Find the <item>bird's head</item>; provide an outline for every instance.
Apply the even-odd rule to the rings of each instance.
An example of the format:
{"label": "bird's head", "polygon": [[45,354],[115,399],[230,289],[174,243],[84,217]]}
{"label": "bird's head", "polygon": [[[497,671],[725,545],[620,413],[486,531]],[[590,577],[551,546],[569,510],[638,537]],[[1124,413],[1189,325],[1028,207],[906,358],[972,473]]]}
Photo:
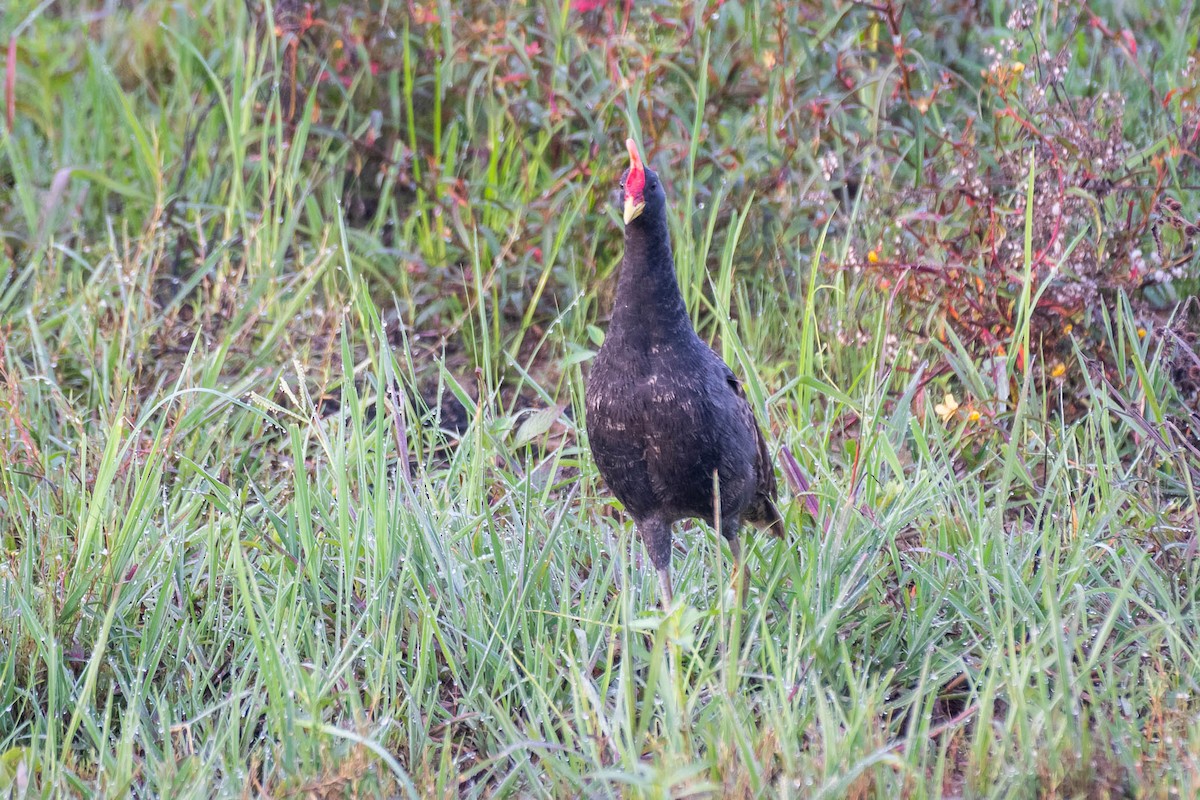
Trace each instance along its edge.
{"label": "bird's head", "polygon": [[660,180],[655,172],[646,168],[639,155],[635,141],[630,137],[626,142],[631,164],[623,175],[621,183],[624,203],[623,216],[626,226],[643,215],[647,208],[656,209],[665,202],[665,194]]}

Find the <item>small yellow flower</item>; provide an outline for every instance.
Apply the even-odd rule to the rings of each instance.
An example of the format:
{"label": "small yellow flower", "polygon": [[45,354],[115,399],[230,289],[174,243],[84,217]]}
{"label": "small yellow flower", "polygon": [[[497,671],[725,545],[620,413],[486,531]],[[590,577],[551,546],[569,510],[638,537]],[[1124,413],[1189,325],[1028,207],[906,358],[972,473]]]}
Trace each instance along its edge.
{"label": "small yellow flower", "polygon": [[1056,379],[1061,377],[1065,374],[1066,370],[1065,364],[1061,363],[1055,364],[1051,371],[1051,377]]}
{"label": "small yellow flower", "polygon": [[1025,70],[1025,64],[1019,61],[1012,64],[1011,69],[1014,74],[1019,75]]}
{"label": "small yellow flower", "polygon": [[1063,330],[1063,335],[1070,335],[1073,330],[1073,323],[1068,323],[1064,325]]}
{"label": "small yellow flower", "polygon": [[872,264],[878,263],[880,259],[878,252],[873,249],[868,252],[867,257],[868,262]]}
{"label": "small yellow flower", "polygon": [[1147,330],[1143,327],[1139,327],[1137,330],[1137,334],[1140,339],[1144,339],[1147,334]]}
{"label": "small yellow flower", "polygon": [[969,423],[974,423],[978,422],[981,418],[981,414],[978,410],[972,409],[968,414],[967,418]]}
{"label": "small yellow flower", "polygon": [[935,405],[934,410],[942,420],[945,423],[955,416],[959,408],[959,404],[951,393],[948,392],[944,394],[943,402]]}

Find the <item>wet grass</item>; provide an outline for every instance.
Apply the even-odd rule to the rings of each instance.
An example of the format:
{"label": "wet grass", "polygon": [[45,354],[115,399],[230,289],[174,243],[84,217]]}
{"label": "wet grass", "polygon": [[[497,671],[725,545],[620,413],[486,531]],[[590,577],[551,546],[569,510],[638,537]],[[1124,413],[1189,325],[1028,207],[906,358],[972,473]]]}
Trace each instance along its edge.
{"label": "wet grass", "polygon": [[[635,4],[537,4],[509,9],[422,3],[371,13],[148,2],[89,11],[19,0],[0,11],[0,39],[14,42],[12,120],[0,138],[0,791],[17,796],[399,796],[1192,797],[1200,790],[1197,678],[1197,409],[1184,352],[1197,273],[1185,221],[1194,219],[1197,15],[1192,6],[1031,4],[1023,21],[1006,4],[947,4],[933,12],[851,4]],[[743,378],[788,482],[786,540],[749,539],[752,592],[743,605],[726,593],[728,563],[703,525],[677,534],[677,607],[662,614],[640,544],[597,478],[581,423],[583,378],[603,330],[620,257],[620,222],[611,200],[630,131],[668,182],[678,275],[698,328]],[[1080,117],[1080,131],[1105,130],[1095,165],[1082,133],[1058,132],[1044,97],[1099,101],[1106,94],[1122,107]],[[1081,164],[1099,173],[1063,191],[1067,222],[1056,227],[1047,193]],[[1082,309],[1051,315],[1065,287],[1093,289]],[[1168,272],[1152,285],[1127,277],[1139,257]]]}

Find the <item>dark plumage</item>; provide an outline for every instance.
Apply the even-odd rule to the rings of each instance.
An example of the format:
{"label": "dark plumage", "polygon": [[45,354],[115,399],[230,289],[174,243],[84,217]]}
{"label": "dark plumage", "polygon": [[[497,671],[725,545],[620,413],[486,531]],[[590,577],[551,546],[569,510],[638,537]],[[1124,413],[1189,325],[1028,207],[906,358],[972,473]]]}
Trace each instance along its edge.
{"label": "dark plumage", "polygon": [[730,368],[695,332],[678,287],[667,225],[665,190],[654,172],[643,167],[632,139],[627,142],[632,165],[623,178],[625,233],[625,250],[611,322],[589,376],[586,398],[588,436],[593,456],[604,481],[630,512],[659,575],[663,604],[671,602],[670,567],[672,524],[683,518],[699,518],[714,524],[714,472],[718,475],[721,532],[728,542],[736,562],[740,561],[739,528],[744,521],[783,535],[783,522],[775,505],[776,483],[768,448],[740,385]]}

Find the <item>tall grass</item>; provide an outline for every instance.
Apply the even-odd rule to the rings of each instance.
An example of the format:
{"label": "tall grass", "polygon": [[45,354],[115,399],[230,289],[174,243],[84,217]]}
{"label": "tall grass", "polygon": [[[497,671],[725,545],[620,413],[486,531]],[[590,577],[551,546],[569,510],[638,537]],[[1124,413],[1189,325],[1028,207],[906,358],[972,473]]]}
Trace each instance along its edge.
{"label": "tall grass", "polygon": [[[859,5],[698,4],[632,12],[617,3],[585,14],[564,3],[464,11],[446,3],[327,20],[299,38],[300,72],[289,70],[287,33],[247,4],[145,4],[88,11],[17,0],[0,12],[0,38],[17,37],[15,123],[0,139],[0,788],[12,796],[766,796],[829,797],[1194,796],[1198,790],[1196,486],[1200,465],[1165,346],[1126,296],[1114,299],[1096,336],[1121,369],[1098,369],[1092,340],[1077,341],[1068,385],[1034,370],[1036,303],[1054,277],[1035,268],[1033,187],[1046,166],[1029,159],[1021,284],[1012,287],[1015,324],[1002,354],[983,360],[952,330],[933,336],[932,314],[845,264],[896,235],[884,209],[920,182],[942,127],[978,124],[985,154],[1021,143],[1015,132],[982,124],[978,86],[965,80],[927,116],[899,103],[882,18]],[[795,454],[812,491],[786,500],[787,539],[749,539],[750,598],[735,603],[717,536],[700,524],[677,533],[678,605],[663,614],[639,543],[596,477],[582,424],[583,377],[602,330],[620,255],[619,221],[609,201],[627,131],[639,139],[669,186],[678,274],[698,327],[738,372],[775,449]],[[1167,77],[1153,91],[1059,5],[1036,5],[1041,37],[1075,52],[1081,74],[1066,77],[1060,90],[1122,92],[1132,139],[1160,153],[1176,129],[1161,107],[1196,44],[1193,7],[1147,8],[1138,39]],[[974,30],[957,7],[901,18],[923,75],[979,70],[983,46],[1004,35],[1007,5],[986,3]],[[828,153],[859,171],[855,193],[820,175]],[[741,70],[762,71],[762,101],[736,95]],[[387,36],[354,28],[366,19],[396,22]],[[1093,9],[1119,29],[1134,9]],[[1084,395],[1091,413],[1072,417],[1068,390]],[[838,83],[838,53],[859,87]],[[1184,186],[1187,166],[1163,179]]]}

